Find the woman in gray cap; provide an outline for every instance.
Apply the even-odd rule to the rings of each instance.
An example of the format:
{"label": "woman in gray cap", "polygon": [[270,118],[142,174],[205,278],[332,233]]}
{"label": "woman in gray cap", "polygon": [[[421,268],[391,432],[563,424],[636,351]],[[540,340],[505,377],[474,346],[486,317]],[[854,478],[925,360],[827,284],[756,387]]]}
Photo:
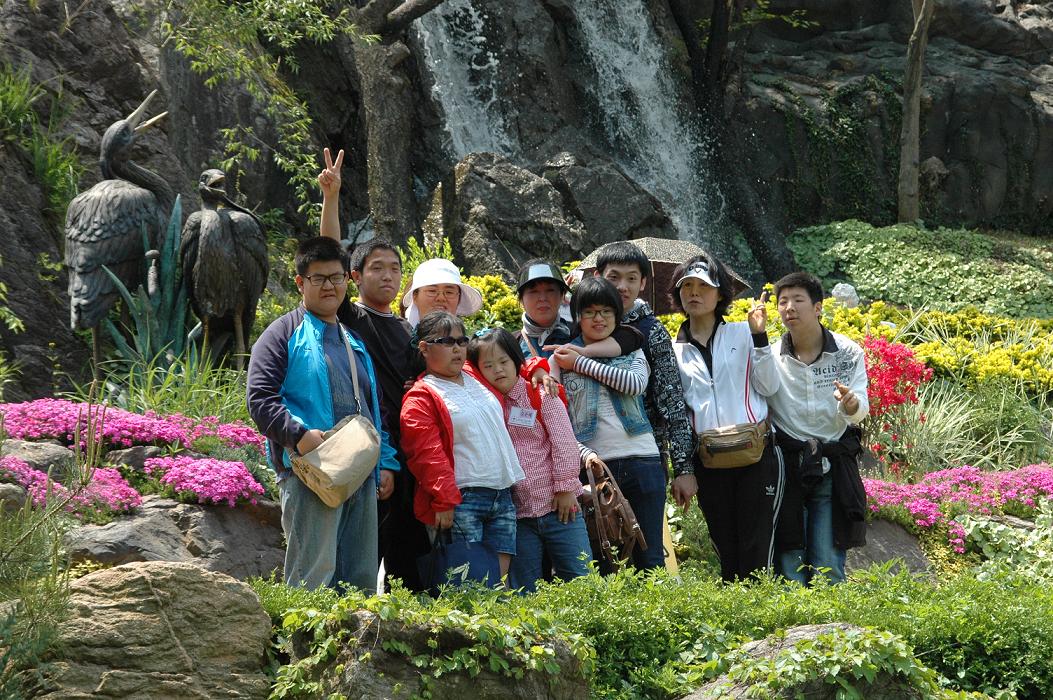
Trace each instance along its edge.
{"label": "woman in gray cap", "polygon": [[[571,291],[563,277],[558,266],[549,261],[540,258],[530,260],[523,264],[519,271],[517,293],[524,310],[522,317],[522,328],[517,335],[525,358],[549,358],[556,346],[567,344],[575,336],[571,323],[561,313],[565,297]],[[642,346],[643,339],[639,332],[629,326],[619,325],[610,338],[588,347],[587,357],[615,357],[630,353]]]}

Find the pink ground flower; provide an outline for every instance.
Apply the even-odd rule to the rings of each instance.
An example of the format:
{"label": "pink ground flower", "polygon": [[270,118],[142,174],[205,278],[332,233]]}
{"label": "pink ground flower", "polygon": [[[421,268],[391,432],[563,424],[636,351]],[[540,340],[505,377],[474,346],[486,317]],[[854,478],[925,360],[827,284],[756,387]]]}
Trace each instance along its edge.
{"label": "pink ground flower", "polygon": [[35,505],[42,507],[49,502],[68,500],[65,506],[66,510],[80,516],[93,512],[127,512],[141,504],[141,496],[120,474],[116,469],[98,468],[93,471],[92,480],[84,488],[71,490],[57,482],[50,480],[47,474],[31,467],[18,458],[9,456],[0,459],[0,477],[14,481],[24,487]]}
{"label": "pink ground flower", "polygon": [[182,456],[145,459],[144,469],[150,475],[159,477],[161,483],[170,487],[178,494],[192,498],[203,504],[208,503],[217,504],[225,501],[230,507],[234,507],[240,498],[256,504],[256,497],[264,493],[264,489],[252,476],[241,462],[224,461],[210,458],[200,459]]}
{"label": "pink ground flower", "polygon": [[79,425],[82,439],[86,437],[88,420],[97,422],[101,416],[103,420],[101,439],[108,445],[115,447],[129,447],[135,445],[172,445],[189,448],[196,439],[203,437],[215,437],[229,447],[253,446],[262,451],[265,440],[255,429],[243,423],[220,423],[214,416],[197,420],[178,414],[162,416],[151,411],[139,414],[108,406],[103,417],[101,407],[60,399],[40,399],[35,401],[13,404],[0,404],[0,413],[4,414],[6,431],[12,438],[29,440],[58,439],[72,446]]}
{"label": "pink ground flower", "polygon": [[956,553],[964,553],[964,531],[953,519],[963,513],[984,515],[1009,511],[1032,512],[1040,498],[1053,498],[1053,466],[1043,463],[1003,472],[990,472],[968,466],[929,472],[916,484],[890,482],[873,479],[864,479],[870,511],[878,515],[887,514],[893,519],[902,520],[896,515],[905,514],[912,525],[924,530],[946,529],[949,542]]}

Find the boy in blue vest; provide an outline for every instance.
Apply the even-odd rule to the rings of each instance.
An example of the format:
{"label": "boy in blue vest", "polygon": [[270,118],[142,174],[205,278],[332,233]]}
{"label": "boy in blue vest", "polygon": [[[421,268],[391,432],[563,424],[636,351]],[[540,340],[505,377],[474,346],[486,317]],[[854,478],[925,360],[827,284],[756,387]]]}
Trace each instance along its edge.
{"label": "boy in blue vest", "polygon": [[[349,263],[347,254],[336,240],[319,236],[303,241],[295,254],[296,283],[302,296],[302,305],[271,323],[252,347],[247,382],[247,398],[250,416],[268,440],[268,459],[275,471],[281,496],[282,523],[287,542],[284,572],[286,584],[314,589],[325,585],[338,589],[351,584],[369,593],[375,593],[378,573],[377,532],[377,487],[380,469],[398,471],[399,465],[381,419],[379,390],[373,363],[360,338],[338,323],[337,313],[346,296]],[[345,503],[335,508],[328,507],[292,471],[287,449],[303,455],[321,445],[323,434],[343,418],[360,412],[371,420],[381,436],[381,450],[376,470]],[[348,344],[354,355],[361,395],[355,395]]]}

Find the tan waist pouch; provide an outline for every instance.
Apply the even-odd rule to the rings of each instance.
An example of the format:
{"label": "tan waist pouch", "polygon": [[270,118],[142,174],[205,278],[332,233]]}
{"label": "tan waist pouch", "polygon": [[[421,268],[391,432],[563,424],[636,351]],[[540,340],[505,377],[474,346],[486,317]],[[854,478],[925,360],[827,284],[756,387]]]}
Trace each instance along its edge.
{"label": "tan waist pouch", "polygon": [[698,455],[704,467],[718,469],[743,467],[756,463],[761,459],[769,437],[768,421],[764,420],[758,423],[746,423],[705,431],[699,434]]}

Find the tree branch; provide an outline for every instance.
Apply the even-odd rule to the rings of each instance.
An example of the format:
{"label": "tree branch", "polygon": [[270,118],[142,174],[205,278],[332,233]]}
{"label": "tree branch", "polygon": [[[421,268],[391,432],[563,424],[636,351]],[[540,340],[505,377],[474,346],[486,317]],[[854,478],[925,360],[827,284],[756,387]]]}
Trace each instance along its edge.
{"label": "tree branch", "polygon": [[386,22],[384,29],[384,34],[397,34],[404,30],[411,22],[440,5],[445,0],[406,0],[397,7],[387,14]]}

